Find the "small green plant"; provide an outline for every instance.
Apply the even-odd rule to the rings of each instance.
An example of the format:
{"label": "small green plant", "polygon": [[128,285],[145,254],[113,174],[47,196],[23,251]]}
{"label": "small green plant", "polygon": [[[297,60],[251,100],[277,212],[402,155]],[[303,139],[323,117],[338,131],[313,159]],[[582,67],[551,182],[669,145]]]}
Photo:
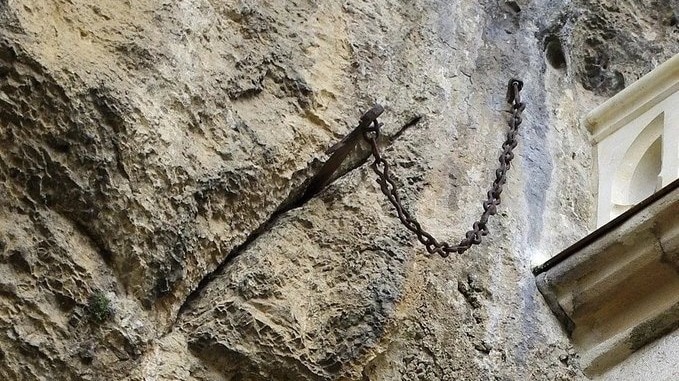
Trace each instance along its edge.
{"label": "small green plant", "polygon": [[113,314],[111,303],[107,296],[101,291],[95,291],[89,298],[88,305],[88,309],[90,320],[94,322],[99,324],[104,322],[110,318]]}

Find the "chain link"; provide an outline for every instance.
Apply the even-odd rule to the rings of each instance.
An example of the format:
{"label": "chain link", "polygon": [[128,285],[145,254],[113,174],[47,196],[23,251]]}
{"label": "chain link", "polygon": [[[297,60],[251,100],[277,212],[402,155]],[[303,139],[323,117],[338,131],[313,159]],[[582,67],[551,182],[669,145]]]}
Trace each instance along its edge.
{"label": "chain link", "polygon": [[503,186],[506,182],[506,175],[514,155],[513,150],[518,144],[516,138],[518,127],[522,122],[522,113],[525,108],[525,103],[521,102],[520,92],[523,86],[523,81],[513,79],[509,81],[506,100],[511,106],[511,116],[508,121],[509,129],[506,139],[502,146],[502,152],[499,158],[499,166],[495,173],[495,178],[483,204],[484,211],[477,221],[473,223],[472,229],[466,232],[465,237],[456,245],[452,245],[444,241],[440,242],[429,233],[423,229],[421,225],[404,207],[400,199],[397,186],[391,176],[389,164],[384,160],[377,144],[381,126],[376,118],[384,109],[378,104],[361,117],[361,124],[366,126],[363,132],[363,137],[370,145],[374,159],[371,167],[378,177],[377,181],[383,193],[394,207],[401,223],[409,230],[414,233],[430,254],[437,254],[444,258],[454,252],[461,254],[474,245],[481,243],[483,237],[490,233],[487,226],[489,218],[497,213],[497,208],[500,204]]}

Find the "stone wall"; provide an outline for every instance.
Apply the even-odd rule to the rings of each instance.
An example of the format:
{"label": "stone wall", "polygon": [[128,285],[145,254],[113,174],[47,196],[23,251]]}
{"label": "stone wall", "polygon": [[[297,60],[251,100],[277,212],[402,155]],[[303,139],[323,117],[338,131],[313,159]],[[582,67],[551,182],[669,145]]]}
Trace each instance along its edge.
{"label": "stone wall", "polygon": [[[585,235],[593,220],[592,163],[587,131],[579,123],[584,113],[678,51],[677,2],[563,0],[481,1],[164,1],[0,0],[0,378],[10,380],[445,380],[582,379],[575,353],[538,293],[529,268]],[[505,86],[511,76],[525,80],[523,95],[528,105],[500,210],[484,243],[459,256],[431,257],[397,221],[366,163],[366,146],[353,153],[351,165],[323,193],[294,209],[307,179],[317,171],[327,149],[351,129],[362,112],[377,101],[385,106],[383,147],[410,210],[437,236],[457,242],[480,213],[506,130]],[[416,116],[422,117],[415,125],[403,128]]]}

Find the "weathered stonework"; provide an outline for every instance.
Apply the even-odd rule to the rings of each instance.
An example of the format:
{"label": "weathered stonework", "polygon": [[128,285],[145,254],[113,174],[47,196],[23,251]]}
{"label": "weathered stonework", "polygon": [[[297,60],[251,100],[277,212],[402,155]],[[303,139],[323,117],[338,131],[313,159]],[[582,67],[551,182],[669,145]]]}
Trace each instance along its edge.
{"label": "weathered stonework", "polygon": [[[559,260],[541,270],[537,277],[538,288],[571,337],[581,355],[581,366],[589,375],[615,381],[619,376],[607,377],[606,371],[623,361],[633,353],[679,328],[679,213],[679,179],[593,233],[554,258]],[[677,368],[671,361],[647,376],[654,377]]]}
{"label": "weathered stonework", "polygon": [[[585,235],[593,210],[588,133],[577,124],[584,112],[621,87],[617,78],[644,73],[677,51],[676,26],[669,3],[650,8],[637,1],[610,10],[590,1],[280,1],[159,1],[0,0],[0,378],[10,380],[58,379],[69,380],[294,380],[583,379],[568,341],[534,286],[531,266]],[[350,130],[361,112],[377,101],[386,106],[384,136],[392,137],[417,114],[424,118],[384,145],[409,208],[430,231],[453,242],[462,236],[479,213],[504,135],[504,87],[511,76],[524,79],[527,108],[503,201],[486,243],[458,257],[432,259],[398,223],[358,151],[351,158],[356,166],[317,197],[285,214],[325,156],[324,151]],[[100,292],[110,300],[113,314],[102,322],[92,320],[90,299]],[[606,51],[607,69],[587,70],[590,57],[596,61]],[[587,36],[612,43],[612,49],[582,45]],[[621,37],[601,38],[611,24]],[[608,20],[605,25],[587,21],[596,15]]]}
{"label": "weathered stonework", "polygon": [[[679,56],[676,55],[587,114],[584,123],[591,134],[598,181],[597,229],[535,269],[537,286],[555,315],[562,324],[580,354],[581,367],[587,375],[603,380],[636,379],[645,371],[643,378],[670,380],[676,378],[676,363],[662,355],[673,348],[672,340],[679,325],[679,181],[679,121],[676,107],[679,102]],[[653,368],[640,365],[645,362],[655,363]]]}

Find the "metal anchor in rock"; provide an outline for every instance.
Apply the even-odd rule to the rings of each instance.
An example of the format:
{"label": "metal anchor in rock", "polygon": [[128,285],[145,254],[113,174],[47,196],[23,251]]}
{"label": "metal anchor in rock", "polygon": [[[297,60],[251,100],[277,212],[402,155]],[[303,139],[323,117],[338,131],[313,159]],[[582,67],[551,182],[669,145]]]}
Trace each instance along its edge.
{"label": "metal anchor in rock", "polygon": [[409,230],[414,233],[430,254],[438,254],[444,258],[456,251],[459,255],[467,250],[473,245],[481,243],[482,237],[490,234],[487,225],[489,217],[497,213],[497,207],[500,203],[502,190],[511,161],[514,157],[513,150],[518,144],[516,138],[518,127],[522,122],[522,114],[527,104],[521,101],[520,92],[523,87],[523,82],[516,79],[511,79],[507,87],[506,100],[511,106],[511,115],[508,122],[509,129],[498,160],[500,164],[496,171],[496,176],[483,204],[484,211],[465,236],[458,244],[453,245],[443,241],[439,241],[423,229],[420,223],[406,210],[401,202],[396,183],[391,176],[389,164],[382,156],[377,143],[381,126],[377,119],[384,111],[383,106],[376,104],[360,117],[358,126],[328,150],[330,157],[323,165],[319,171],[310,181],[305,191],[303,198],[308,199],[312,197],[325,187],[333,175],[357,143],[363,138],[370,146],[374,160],[371,167],[378,177],[377,181],[383,193],[393,206],[401,223]]}

